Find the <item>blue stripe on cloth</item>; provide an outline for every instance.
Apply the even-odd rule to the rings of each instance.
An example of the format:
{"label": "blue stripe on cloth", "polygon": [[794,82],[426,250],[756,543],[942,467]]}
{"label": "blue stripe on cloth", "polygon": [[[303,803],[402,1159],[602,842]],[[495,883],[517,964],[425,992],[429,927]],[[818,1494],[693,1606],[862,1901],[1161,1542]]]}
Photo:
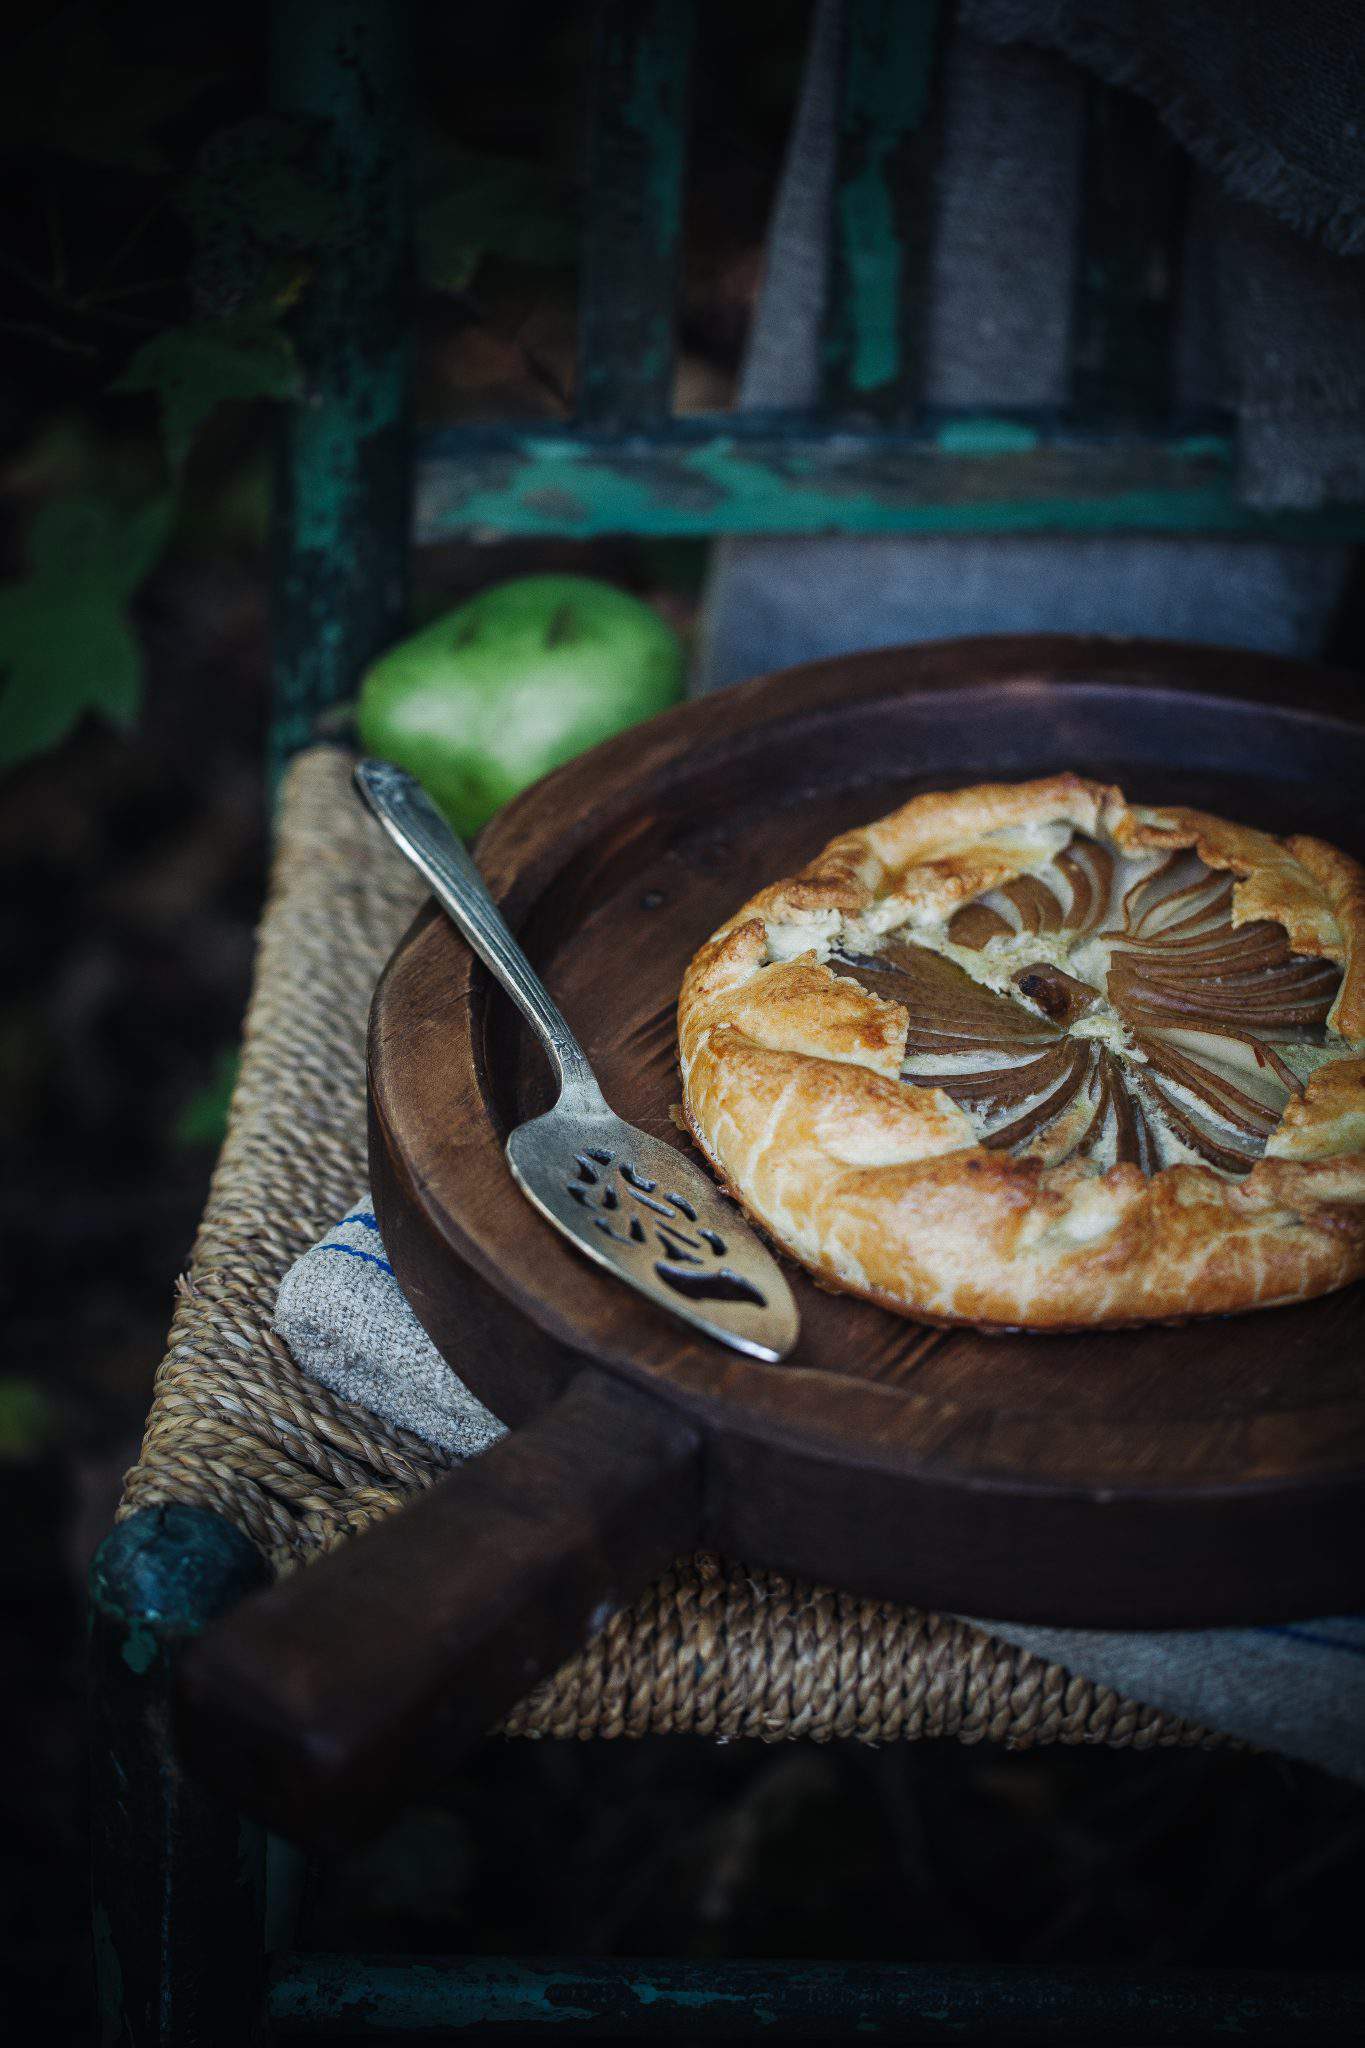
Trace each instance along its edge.
{"label": "blue stripe on cloth", "polygon": [[392,1277],[394,1269],[386,1258],[345,1244],[325,1242],[313,1248],[318,1252],[332,1252],[341,1254],[374,1264]]}
{"label": "blue stripe on cloth", "polygon": [[354,1223],[364,1226],[378,1234],[377,1220],[373,1213],[364,1211],[358,1211],[347,1214],[336,1227],[341,1228],[348,1224]]}
{"label": "blue stripe on cloth", "polygon": [[1346,1654],[1365,1658],[1365,1641],[1345,1641],[1312,1628],[1294,1625],[1267,1625],[1259,1628],[1256,1633],[1268,1636],[1278,1636],[1334,1650]]}

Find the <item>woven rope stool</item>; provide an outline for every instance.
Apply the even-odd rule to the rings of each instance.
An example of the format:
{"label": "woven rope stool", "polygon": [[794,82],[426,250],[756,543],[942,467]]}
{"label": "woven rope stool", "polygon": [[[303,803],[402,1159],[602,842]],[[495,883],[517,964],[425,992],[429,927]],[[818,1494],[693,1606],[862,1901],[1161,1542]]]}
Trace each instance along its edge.
{"label": "woven rope stool", "polygon": [[[140,1460],[128,1476],[119,1515],[170,1504],[211,1509],[244,1533],[277,1573],[292,1569],[351,1537],[441,1476],[451,1461],[420,1440],[336,1398],[299,1372],[269,1324],[284,1269],[350,1207],[365,1184],[364,1037],[370,994],[383,963],[420,902],[421,887],[352,797],[346,755],[318,747],[295,761],[283,794],[278,843],[231,1121],[157,1381]],[[703,1556],[680,1563],[507,1716],[502,1732],[522,1737],[609,1737],[688,1732],[708,1737],[886,1741],[944,1736],[1022,1748],[1053,1741],[1131,1747],[1208,1745],[1218,1737],[1095,1685],[957,1620],[859,1598]]]}

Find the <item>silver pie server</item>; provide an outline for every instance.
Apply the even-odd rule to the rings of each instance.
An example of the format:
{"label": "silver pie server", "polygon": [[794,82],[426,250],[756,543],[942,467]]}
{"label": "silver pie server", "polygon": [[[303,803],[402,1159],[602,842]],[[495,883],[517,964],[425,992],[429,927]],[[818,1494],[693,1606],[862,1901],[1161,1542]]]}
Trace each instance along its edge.
{"label": "silver pie server", "polygon": [[355,781],[364,800],[396,845],[420,872],[457,928],[520,1009],[542,1044],[561,1085],[553,1109],[512,1131],[505,1152],[515,1181],[531,1203],[584,1254],[666,1310],[724,1344],[763,1360],[776,1361],[791,1351],[800,1329],[796,1305],[783,1273],[753,1230],[704,1173],[672,1147],[623,1121],[608,1106],[581,1047],[501,916],[469,855],[414,777],[390,764],[367,759],[356,766]]}

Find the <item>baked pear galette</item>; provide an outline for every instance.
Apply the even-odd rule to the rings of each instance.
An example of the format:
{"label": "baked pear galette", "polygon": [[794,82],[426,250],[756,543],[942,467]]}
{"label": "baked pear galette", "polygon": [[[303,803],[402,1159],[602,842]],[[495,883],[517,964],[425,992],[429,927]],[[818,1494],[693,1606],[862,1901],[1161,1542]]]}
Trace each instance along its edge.
{"label": "baked pear galette", "polygon": [[762,890],[698,951],[684,978],[678,1017],[685,1109],[692,1133],[724,1182],[775,1241],[827,1283],[926,1320],[1051,1329],[1181,1318],[1295,1301],[1342,1286],[1365,1273],[1365,868],[1313,837],[1279,838],[1193,810],[1130,804],[1118,788],[1063,774],[1048,779],[919,796],[886,818],[835,839],[800,875]]}

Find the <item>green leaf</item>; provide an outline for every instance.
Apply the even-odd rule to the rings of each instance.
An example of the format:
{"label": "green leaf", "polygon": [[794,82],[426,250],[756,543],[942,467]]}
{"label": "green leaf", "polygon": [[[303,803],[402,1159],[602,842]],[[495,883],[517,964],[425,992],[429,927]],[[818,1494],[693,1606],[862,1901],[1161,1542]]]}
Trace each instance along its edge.
{"label": "green leaf", "polygon": [[468,287],[482,257],[491,253],[525,264],[549,266],[571,263],[575,252],[573,224],[554,182],[541,167],[527,162],[470,151],[447,144],[441,146],[426,180],[427,192],[417,214],[417,254],[421,279],[431,289],[456,293]]}
{"label": "green leaf", "polygon": [[8,677],[0,696],[0,772],[54,746],[68,734],[85,710],[99,710],[124,729],[132,723],[141,697],[141,662],[118,595],[112,589],[86,585],[64,591],[36,577],[0,591],[0,662]]}
{"label": "green leaf", "polygon": [[293,347],[287,336],[265,320],[238,319],[182,326],[152,338],[139,349],[113,389],[126,392],[155,392],[160,400],[167,455],[174,470],[180,470],[203,421],[223,402],[293,398],[300,392],[300,372]]}
{"label": "green leaf", "polygon": [[142,657],[126,616],[129,599],[161,553],[169,534],[174,507],[169,493],[130,514],[90,499],[49,502],[36,516],[30,536],[30,575],[0,590],[0,772],[60,743],[87,711],[96,711],[125,731],[135,720],[142,692]]}
{"label": "green leaf", "polygon": [[218,1056],[210,1080],[183,1105],[173,1127],[172,1141],[181,1148],[218,1148],[226,1134],[230,1106],[240,1067],[240,1055],[235,1047],[223,1050]]}
{"label": "green leaf", "polygon": [[0,1463],[16,1462],[34,1456],[42,1449],[53,1433],[56,1419],[48,1397],[40,1385],[30,1380],[8,1375],[0,1377]]}
{"label": "green leaf", "polygon": [[28,539],[29,559],[38,577],[63,585],[89,579],[108,586],[122,601],[128,599],[159,559],[169,538],[175,509],[173,496],[165,492],[130,514],[90,496],[44,502],[35,516]]}

